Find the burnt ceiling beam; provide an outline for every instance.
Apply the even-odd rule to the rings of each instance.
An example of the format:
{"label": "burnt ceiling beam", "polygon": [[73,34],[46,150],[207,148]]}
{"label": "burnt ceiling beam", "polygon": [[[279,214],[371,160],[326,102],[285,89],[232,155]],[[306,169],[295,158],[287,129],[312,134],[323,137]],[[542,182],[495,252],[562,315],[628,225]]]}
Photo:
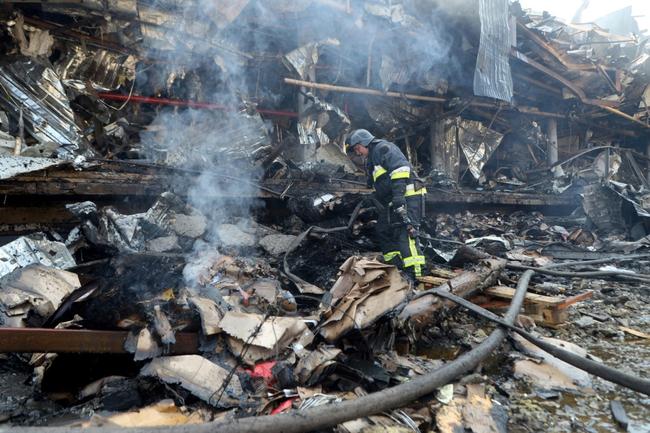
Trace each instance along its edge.
{"label": "burnt ceiling beam", "polygon": [[585,71],[595,71],[595,66],[592,64],[585,64],[575,63],[565,54],[559,51],[540,36],[525,26],[521,21],[517,21],[517,28],[520,33],[521,34],[529,39],[550,54],[565,67],[570,70]]}
{"label": "burnt ceiling beam", "polygon": [[546,74],[550,77],[558,81],[566,87],[579,98],[582,103],[600,108],[611,113],[642,126],[647,129],[650,129],[650,125],[648,125],[638,119],[612,107],[617,103],[601,100],[595,100],[588,97],[581,88],[570,81],[561,75],[543,65],[528,57],[524,54],[513,48],[511,52],[512,57]]}

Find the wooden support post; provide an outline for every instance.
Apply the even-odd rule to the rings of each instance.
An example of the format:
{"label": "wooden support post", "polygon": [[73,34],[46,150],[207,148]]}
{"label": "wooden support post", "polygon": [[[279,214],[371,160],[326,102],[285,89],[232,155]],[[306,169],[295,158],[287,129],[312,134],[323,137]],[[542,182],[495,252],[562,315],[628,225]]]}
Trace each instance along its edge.
{"label": "wooden support post", "polygon": [[458,182],[459,170],[459,151],[455,136],[456,127],[452,126],[448,126],[444,117],[442,117],[442,106],[437,106],[434,110],[435,116],[430,129],[430,146],[431,168],[447,175],[449,179],[454,182]]}
{"label": "wooden support post", "polygon": [[[650,160],[647,163],[647,169],[646,174],[648,182],[650,182]],[[646,155],[650,158],[650,142],[648,142],[648,143],[646,146]]]}
{"label": "wooden support post", "polygon": [[[557,129],[557,119],[548,119],[547,124],[547,135],[549,140],[547,150],[547,159],[549,167],[558,162],[559,158],[558,142]],[[562,168],[558,166],[553,169],[554,177],[561,177],[563,174]]]}

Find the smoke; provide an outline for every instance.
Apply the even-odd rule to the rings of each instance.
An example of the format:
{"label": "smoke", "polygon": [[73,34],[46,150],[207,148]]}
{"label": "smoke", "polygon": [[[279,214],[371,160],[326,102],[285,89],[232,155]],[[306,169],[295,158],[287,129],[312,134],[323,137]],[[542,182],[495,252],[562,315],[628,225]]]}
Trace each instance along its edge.
{"label": "smoke", "polygon": [[[441,83],[461,69],[455,59],[453,47],[459,45],[446,11],[435,7],[431,0],[410,0],[403,2],[364,2],[356,5],[354,14],[313,1],[253,0],[234,0],[226,2],[215,0],[158,0],[139,7],[142,43],[146,50],[143,56],[151,61],[141,70],[137,90],[174,98],[216,103],[223,106],[223,110],[198,110],[180,107],[161,109],[140,139],[150,158],[172,165],[200,171],[187,185],[186,178],[179,179],[178,189],[187,190],[188,203],[208,216],[210,229],[205,237],[210,247],[217,243],[216,227],[237,215],[246,217],[259,203],[254,182],[260,175],[257,162],[270,147],[269,131],[271,127],[254,110],[242,111],[258,102],[261,96],[269,104],[286,103],[291,92],[282,84],[283,75],[289,74],[280,61],[283,55],[306,44],[333,38],[341,42],[338,47],[328,47],[316,79],[320,81],[357,85],[365,80],[370,56],[371,64],[370,86],[389,88],[395,85],[419,83],[424,90],[447,89]],[[203,244],[196,247],[199,252],[210,248]],[[268,79],[269,69],[277,76]]]}
{"label": "smoke", "polygon": [[216,228],[238,216],[245,221],[255,207],[259,205],[258,191],[253,183],[260,173],[256,162],[270,146],[269,127],[254,110],[246,111],[249,84],[247,64],[251,56],[248,52],[257,50],[257,40],[243,52],[242,35],[226,31],[227,25],[247,7],[248,1],[232,1],[225,7],[217,7],[221,2],[211,0],[189,1],[159,1],[140,11],[144,22],[157,24],[142,24],[143,45],[148,49],[143,57],[161,61],[163,74],[157,77],[158,72],[151,72],[140,82],[152,92],[163,93],[173,98],[215,103],[223,109],[197,109],[177,107],[161,109],[141,137],[141,142],[150,159],[191,170],[192,176],[179,176],[175,189],[187,191],[187,202],[208,217],[208,229],[204,237],[196,242],[183,274],[187,285],[191,288],[208,283],[206,275],[218,257]]}

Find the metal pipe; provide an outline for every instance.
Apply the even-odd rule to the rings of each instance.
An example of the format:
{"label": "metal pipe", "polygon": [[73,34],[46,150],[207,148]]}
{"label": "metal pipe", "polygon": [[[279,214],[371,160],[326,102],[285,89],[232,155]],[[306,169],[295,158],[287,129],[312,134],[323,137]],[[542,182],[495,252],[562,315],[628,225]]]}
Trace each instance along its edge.
{"label": "metal pipe", "polygon": [[[117,101],[149,104],[164,105],[179,106],[202,109],[220,110],[224,111],[229,110],[235,111],[234,107],[229,107],[222,104],[173,99],[135,95],[128,95],[113,93],[101,92],[97,94],[101,99]],[[263,109],[257,109],[256,111],[263,114],[287,117],[298,117],[298,113],[294,112]]]}
{"label": "metal pipe", "polygon": [[[650,275],[633,273],[626,271],[605,271],[595,270],[583,272],[556,271],[550,269],[527,266],[513,263],[507,263],[506,268],[520,271],[523,270],[532,270],[539,273],[549,275],[573,278],[597,278],[608,277],[617,278],[625,280],[634,281],[645,283],[650,283]],[[640,289],[647,289],[647,287],[641,286]]]}
{"label": "metal pipe", "polygon": [[[507,333],[505,329],[497,328],[480,345],[439,369],[416,378],[406,383],[364,396],[356,399],[300,411],[296,410],[281,414],[228,420],[195,425],[188,425],[165,427],[134,428],[120,429],[126,433],[210,433],[222,431],[232,433],[299,433],[332,427],[346,421],[387,411],[402,407],[415,400],[433,392],[463,374],[473,369],[500,345]],[[516,291],[504,320],[512,325],[520,310],[533,272],[526,270],[519,280]],[[11,426],[11,433],[75,433],[77,429],[70,427],[19,427]],[[85,429],[83,433],[112,433],[116,430],[112,427],[90,427]],[[0,426],[0,433],[10,432],[9,428]]]}
{"label": "metal pipe", "polygon": [[[286,78],[285,77],[284,82],[291,85],[315,89],[344,93],[360,94],[372,96],[384,97],[401,98],[426,102],[443,103],[449,101],[446,98],[438,97],[425,96],[407,93],[401,93],[389,91],[385,92],[374,89],[333,85]],[[565,118],[568,116],[562,114],[545,112],[528,107],[508,107],[521,113],[538,117]],[[468,103],[469,106],[496,109],[503,109],[504,105],[500,104],[474,101]]]}

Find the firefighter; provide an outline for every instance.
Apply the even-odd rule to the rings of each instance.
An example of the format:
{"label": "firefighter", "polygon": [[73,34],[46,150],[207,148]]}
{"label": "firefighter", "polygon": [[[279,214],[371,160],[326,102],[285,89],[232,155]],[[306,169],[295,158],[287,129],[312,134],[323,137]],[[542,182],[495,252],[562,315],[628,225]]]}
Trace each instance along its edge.
{"label": "firefighter", "polygon": [[379,215],[376,231],[377,237],[385,262],[396,265],[413,277],[421,277],[425,262],[425,258],[420,251],[416,238],[424,213],[424,199],[426,190],[418,179],[406,157],[396,145],[388,141],[376,138],[366,129],[359,129],[352,132],[348,139],[348,148],[353,150],[356,155],[366,158],[366,170],[369,187],[374,187],[376,200],[379,206]]}

